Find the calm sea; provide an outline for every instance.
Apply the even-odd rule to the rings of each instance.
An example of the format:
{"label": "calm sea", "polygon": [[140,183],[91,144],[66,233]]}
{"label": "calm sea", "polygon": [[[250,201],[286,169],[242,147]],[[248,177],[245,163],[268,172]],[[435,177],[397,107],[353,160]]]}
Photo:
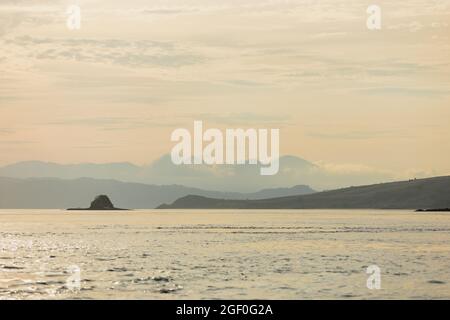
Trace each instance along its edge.
{"label": "calm sea", "polygon": [[[169,211],[141,210],[129,212],[71,212],[56,210],[0,210],[0,299],[205,299],[209,298],[238,299],[307,299],[450,298],[450,214],[416,213],[411,211],[381,210],[235,210],[218,211],[204,210]],[[368,265],[379,267],[380,289],[369,289],[366,282],[371,275],[366,273]]]}

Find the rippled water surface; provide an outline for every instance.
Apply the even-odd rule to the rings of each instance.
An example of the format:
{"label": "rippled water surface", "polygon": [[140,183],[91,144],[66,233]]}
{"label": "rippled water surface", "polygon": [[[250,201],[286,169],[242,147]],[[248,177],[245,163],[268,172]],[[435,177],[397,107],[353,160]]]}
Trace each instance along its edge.
{"label": "rippled water surface", "polygon": [[[419,298],[450,298],[450,214],[416,213],[410,211],[334,210],[194,211],[157,211],[153,210],[125,212],[71,212],[55,210],[0,210],[0,299],[204,299],[209,298],[266,299]],[[366,269],[371,264],[381,268],[381,290],[369,290],[366,285],[367,278]]]}

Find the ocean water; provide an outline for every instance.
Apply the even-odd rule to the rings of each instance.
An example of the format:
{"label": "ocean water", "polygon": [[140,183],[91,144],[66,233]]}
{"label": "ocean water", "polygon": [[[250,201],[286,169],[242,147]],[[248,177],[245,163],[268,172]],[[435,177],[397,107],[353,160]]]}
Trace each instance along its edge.
{"label": "ocean water", "polygon": [[[0,210],[0,299],[381,299],[450,298],[450,213],[417,213],[410,211],[386,210],[189,210],[166,211],[144,210],[125,212],[71,212],[56,210]],[[366,267],[376,264],[380,269],[380,289],[368,289]]]}

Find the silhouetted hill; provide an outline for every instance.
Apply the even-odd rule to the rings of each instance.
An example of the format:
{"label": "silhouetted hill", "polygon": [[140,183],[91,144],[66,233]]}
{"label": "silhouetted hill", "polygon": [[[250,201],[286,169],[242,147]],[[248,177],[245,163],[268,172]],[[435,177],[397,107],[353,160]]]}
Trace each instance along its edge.
{"label": "silhouetted hill", "polygon": [[300,209],[339,208],[339,209],[354,208],[403,209],[432,208],[445,208],[450,207],[450,176],[439,177],[381,184],[356,187],[352,187],[300,196],[293,196],[259,200],[237,200],[215,199],[200,196],[192,195],[181,198],[177,200],[171,205],[162,205],[160,209],[171,208],[224,209]]}
{"label": "silhouetted hill", "polygon": [[92,201],[89,208],[70,208],[66,210],[75,211],[79,210],[98,211],[112,211],[119,210],[123,211],[128,209],[126,209],[116,208],[111,201],[107,195],[99,195]]}
{"label": "silhouetted hill", "polygon": [[315,192],[307,186],[297,186],[292,188],[268,189],[253,193],[221,192],[193,188],[177,185],[150,185],[138,183],[127,183],[114,180],[106,180],[86,178],[67,180],[52,178],[41,178],[21,179],[0,177],[0,208],[34,209],[45,208],[58,208],[62,209],[79,206],[84,203],[89,203],[96,194],[108,194],[115,202],[118,207],[138,209],[143,208],[154,208],[163,203],[169,203],[189,194],[195,194],[210,197],[216,197],[232,199],[261,199],[269,196],[275,197],[280,195],[305,194]]}

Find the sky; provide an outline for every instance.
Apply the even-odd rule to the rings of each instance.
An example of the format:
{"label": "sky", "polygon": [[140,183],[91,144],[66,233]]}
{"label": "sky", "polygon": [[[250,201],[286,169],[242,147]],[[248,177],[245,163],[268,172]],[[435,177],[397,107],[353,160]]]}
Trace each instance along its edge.
{"label": "sky", "polygon": [[[450,174],[450,0],[371,1],[351,0],[91,0],[0,0],[0,165],[29,160],[71,163],[131,162],[140,165],[149,163],[171,151],[170,133],[180,126],[192,130],[193,120],[202,120],[205,127],[224,128],[280,128],[280,154],[297,156],[337,172],[383,172],[399,178],[419,177]],[[372,4],[380,5],[382,21],[381,30],[368,30],[366,8]],[[68,5],[79,5],[81,9],[81,30],[69,30],[66,25]]]}

